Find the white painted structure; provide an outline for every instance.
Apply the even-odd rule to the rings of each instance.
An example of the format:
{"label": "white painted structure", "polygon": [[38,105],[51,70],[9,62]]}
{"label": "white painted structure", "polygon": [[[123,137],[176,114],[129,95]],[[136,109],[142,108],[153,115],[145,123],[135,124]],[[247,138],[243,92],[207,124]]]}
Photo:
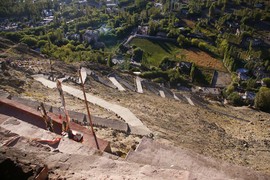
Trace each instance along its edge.
{"label": "white painted structure", "polygon": [[160,90],[159,89],[160,96],[164,98],[166,97],[164,91]]}
{"label": "white painted structure", "polygon": [[137,76],[136,78],[136,82],[137,92],[139,93],[143,93],[142,84],[141,83],[142,79],[141,78]]}
{"label": "white painted structure", "polygon": [[117,87],[119,91],[125,91],[125,88],[114,78],[116,77],[109,77],[108,79]]}
{"label": "white painted structure", "polygon": [[183,95],[187,100],[188,101],[190,105],[195,106],[193,102],[188,96],[184,95]]}

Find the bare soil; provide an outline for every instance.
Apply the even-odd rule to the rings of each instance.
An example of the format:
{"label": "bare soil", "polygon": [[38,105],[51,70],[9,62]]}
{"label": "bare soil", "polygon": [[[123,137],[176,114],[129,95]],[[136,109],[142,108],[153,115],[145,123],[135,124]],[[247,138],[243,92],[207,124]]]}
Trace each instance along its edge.
{"label": "bare soil", "polygon": [[[162,98],[145,90],[143,95],[130,91],[124,92],[120,92],[115,89],[109,88],[95,81],[87,82],[87,92],[91,92],[96,95],[104,99],[121,105],[131,110],[153,133],[156,140],[164,143],[164,142],[196,152],[200,154],[218,159],[222,161],[231,163],[251,168],[255,170],[270,174],[270,114],[250,109],[236,109],[230,106],[225,106],[214,103],[209,103],[204,106],[191,106],[172,99]],[[31,78],[29,73],[13,69],[11,66],[5,72],[0,74],[0,88],[14,94],[49,103],[55,106],[60,105],[60,101],[56,90],[49,89],[36,82]],[[106,129],[96,129],[98,137],[106,139],[112,142],[114,147],[120,154],[129,150],[138,144],[140,137],[128,135]],[[67,104],[69,109],[85,112],[83,102],[66,94]],[[59,62],[55,64],[55,69],[59,69],[63,68],[63,72],[71,74],[76,74],[76,69],[79,65],[68,65]],[[98,107],[91,105],[91,110],[92,114],[104,117],[114,118],[114,115]],[[219,67],[218,59],[214,64],[209,61],[208,66]],[[202,57],[198,52],[195,57]],[[11,56],[7,58],[13,60]]]}
{"label": "bare soil", "polygon": [[197,66],[199,66],[211,69],[215,69],[217,70],[226,72],[227,71],[225,67],[224,66],[222,61],[217,59],[213,57],[207,53],[196,48],[190,48],[187,50],[188,49],[183,50],[182,54],[186,55],[186,60],[190,62],[194,62]]}

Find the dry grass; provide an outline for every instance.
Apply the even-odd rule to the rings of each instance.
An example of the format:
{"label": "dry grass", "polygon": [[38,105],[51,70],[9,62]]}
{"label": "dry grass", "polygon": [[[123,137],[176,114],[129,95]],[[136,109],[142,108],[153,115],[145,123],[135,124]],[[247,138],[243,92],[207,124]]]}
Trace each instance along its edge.
{"label": "dry grass", "polygon": [[227,71],[225,67],[224,66],[222,61],[215,58],[211,56],[207,53],[196,48],[190,48],[182,51],[182,54],[184,54],[186,58],[186,60],[190,62],[194,62],[197,66],[204,67],[209,69],[213,69],[221,71]]}

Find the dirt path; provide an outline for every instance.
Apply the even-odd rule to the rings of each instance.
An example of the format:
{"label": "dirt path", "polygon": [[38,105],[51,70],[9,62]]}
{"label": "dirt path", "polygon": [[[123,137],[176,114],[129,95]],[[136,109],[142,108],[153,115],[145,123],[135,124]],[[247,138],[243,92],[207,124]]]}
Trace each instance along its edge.
{"label": "dirt path", "polygon": [[[92,95],[88,93],[86,93],[87,100],[91,103],[92,103],[113,112],[121,117],[133,128],[135,132],[141,135],[146,135],[150,133],[151,132],[135,115],[128,109],[123,107],[116,104],[109,103],[109,102],[97,97]],[[82,91],[72,87],[64,85],[62,85],[62,90],[70,94],[83,100],[84,100],[83,94]],[[50,88],[56,88],[56,83],[48,80],[43,77],[44,76],[37,75],[33,77],[38,81],[40,82],[44,85]]]}

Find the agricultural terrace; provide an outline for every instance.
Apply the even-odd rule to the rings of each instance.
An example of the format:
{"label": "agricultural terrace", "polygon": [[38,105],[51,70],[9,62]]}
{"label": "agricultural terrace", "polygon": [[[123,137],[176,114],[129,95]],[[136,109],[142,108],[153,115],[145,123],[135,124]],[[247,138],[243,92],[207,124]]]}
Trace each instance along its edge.
{"label": "agricultural terrace", "polygon": [[130,43],[131,47],[132,46],[140,47],[144,52],[144,56],[147,60],[149,64],[155,66],[159,66],[159,65],[164,57],[168,57],[172,59],[183,59],[184,61],[193,62],[198,66],[209,69],[213,69],[224,72],[227,71],[223,64],[223,62],[213,57],[207,53],[197,48],[180,49],[180,47],[176,44],[172,42],[167,41],[155,40],[139,38],[134,38]]}

